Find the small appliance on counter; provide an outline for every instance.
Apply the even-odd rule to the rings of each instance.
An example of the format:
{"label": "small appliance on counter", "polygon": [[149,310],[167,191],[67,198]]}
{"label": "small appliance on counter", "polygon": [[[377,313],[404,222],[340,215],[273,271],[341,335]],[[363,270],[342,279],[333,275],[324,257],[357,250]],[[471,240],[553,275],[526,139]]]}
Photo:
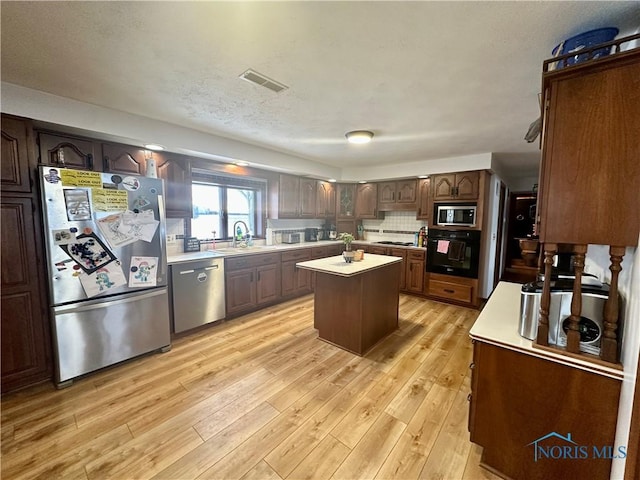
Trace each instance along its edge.
{"label": "small appliance on counter", "polygon": [[305,242],[307,242],[314,241],[312,242],[318,241],[319,237],[319,229],[317,228],[305,228]]}
{"label": "small appliance on counter", "polygon": [[[609,295],[609,287],[599,282],[596,277],[588,274],[583,274],[581,289],[582,293],[582,303],[581,316],[579,324],[580,338],[580,351],[596,355],[600,355],[600,347],[604,324],[603,317],[605,303]],[[549,336],[548,341],[550,345],[566,346],[566,334],[568,330],[573,288],[573,278],[560,278],[552,280],[550,296],[549,319]],[[543,282],[539,281],[524,284],[521,289],[521,300],[519,334],[533,341],[537,334],[540,305]]]}
{"label": "small appliance on counter", "polygon": [[282,236],[282,243],[289,244],[295,244],[300,243],[300,233],[283,233]]}

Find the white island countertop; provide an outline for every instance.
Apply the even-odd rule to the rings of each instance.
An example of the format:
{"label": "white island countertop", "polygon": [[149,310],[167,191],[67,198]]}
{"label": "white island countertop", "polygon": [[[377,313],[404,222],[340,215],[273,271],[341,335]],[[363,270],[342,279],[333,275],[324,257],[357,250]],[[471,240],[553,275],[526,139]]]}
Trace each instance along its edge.
{"label": "white island countertop", "polygon": [[298,268],[345,277],[349,277],[364,273],[371,270],[384,267],[388,265],[401,262],[403,258],[399,257],[372,254],[366,253],[362,261],[354,261],[348,264],[341,255],[296,263]]}
{"label": "white island countertop", "polygon": [[576,368],[621,380],[623,376],[623,371],[612,367],[589,361],[587,357],[583,359],[544,349],[534,347],[533,342],[519,335],[520,298],[521,284],[506,282],[500,282],[490,297],[470,331],[471,339],[491,344]]}

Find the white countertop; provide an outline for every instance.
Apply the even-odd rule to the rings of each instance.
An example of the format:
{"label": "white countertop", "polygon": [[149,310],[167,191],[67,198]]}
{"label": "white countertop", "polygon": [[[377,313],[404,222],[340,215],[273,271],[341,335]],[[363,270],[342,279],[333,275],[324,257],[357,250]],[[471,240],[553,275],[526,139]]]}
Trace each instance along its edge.
{"label": "white countertop", "polygon": [[225,257],[247,255],[259,254],[284,251],[289,250],[337,245],[343,246],[342,241],[336,241],[326,240],[328,241],[306,242],[294,244],[262,245],[256,245],[249,247],[222,247],[215,250],[208,250],[197,252],[176,253],[167,257],[168,264],[173,264],[219,257],[223,258]]}
{"label": "white countertop", "polygon": [[365,272],[392,264],[401,262],[403,258],[392,256],[380,255],[365,253],[362,261],[354,261],[348,264],[342,256],[336,256],[296,263],[297,268],[304,269],[346,277],[354,276]]}
{"label": "white countertop", "polygon": [[513,350],[565,365],[617,379],[623,379],[623,371],[591,362],[587,359],[581,359],[550,351],[545,349],[535,348],[532,341],[519,335],[520,296],[521,284],[505,282],[500,282],[490,297],[470,331],[470,335],[473,339]]}
{"label": "white countertop", "polygon": [[220,258],[224,256],[220,253],[215,252],[217,251],[201,251],[199,252],[193,252],[181,253],[173,255],[168,255],[167,260],[168,264],[174,264],[208,259],[213,258]]}

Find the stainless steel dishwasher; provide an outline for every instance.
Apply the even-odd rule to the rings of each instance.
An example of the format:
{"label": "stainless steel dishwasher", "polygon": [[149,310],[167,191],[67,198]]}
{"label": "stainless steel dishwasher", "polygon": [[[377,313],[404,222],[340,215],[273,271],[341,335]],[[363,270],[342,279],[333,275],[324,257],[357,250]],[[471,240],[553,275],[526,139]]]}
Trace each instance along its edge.
{"label": "stainless steel dishwasher", "polygon": [[171,266],[172,307],[171,311],[173,330],[176,333],[182,332],[225,318],[225,310],[224,260],[220,258],[210,258],[175,264]]}

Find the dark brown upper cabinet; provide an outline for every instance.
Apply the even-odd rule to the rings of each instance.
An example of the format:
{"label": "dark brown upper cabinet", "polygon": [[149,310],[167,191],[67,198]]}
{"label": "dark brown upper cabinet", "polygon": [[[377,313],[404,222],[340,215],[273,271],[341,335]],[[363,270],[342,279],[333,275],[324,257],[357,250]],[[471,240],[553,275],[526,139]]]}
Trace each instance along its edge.
{"label": "dark brown upper cabinet", "polygon": [[374,183],[367,183],[363,184],[358,184],[356,188],[356,199],[355,203],[356,207],[356,218],[363,219],[371,219],[378,218],[377,198],[378,192],[378,185]]}
{"label": "dark brown upper cabinet", "polygon": [[378,184],[378,209],[382,211],[389,211],[416,210],[417,206],[417,182],[414,178],[408,180],[404,180],[389,182],[383,182]]}
{"label": "dark brown upper cabinet", "polygon": [[431,205],[430,200],[430,187],[431,183],[429,178],[424,179],[420,179],[418,182],[418,207],[416,219],[421,220],[428,220],[430,216]]}
{"label": "dark brown upper cabinet", "polygon": [[151,152],[139,147],[130,146],[118,144],[102,144],[102,150],[103,170],[106,172],[135,175],[144,175],[146,172],[146,157],[152,155]]}
{"label": "dark brown upper cabinet", "polygon": [[167,153],[159,154],[154,152],[158,177],[165,181],[165,204],[166,216],[172,218],[191,218],[192,214],[192,191],[191,164],[188,159]]}
{"label": "dark brown upper cabinet", "polygon": [[435,202],[450,200],[477,200],[479,195],[480,175],[480,171],[471,171],[469,172],[461,172],[448,174],[436,175],[432,176],[431,180],[433,199]]}
{"label": "dark brown upper cabinet", "polygon": [[96,158],[100,151],[100,144],[95,141],[78,137],[40,132],[38,136],[39,148],[40,156],[39,163],[45,165],[49,165],[61,168],[67,168],[102,171],[102,162],[96,162]]}
{"label": "dark brown upper cabinet", "polygon": [[291,175],[282,174],[279,176],[278,199],[278,218],[312,218],[316,217],[317,203],[317,180],[308,178],[299,177]]}
{"label": "dark brown upper cabinet", "polygon": [[32,191],[33,186],[30,177],[30,165],[35,165],[35,159],[32,125],[31,120],[2,115],[1,130],[1,188],[3,192],[17,192],[28,193]]}
{"label": "dark brown upper cabinet", "polygon": [[321,218],[332,218],[336,216],[336,191],[335,186],[333,183],[325,181],[317,181],[316,204],[316,217]]}

